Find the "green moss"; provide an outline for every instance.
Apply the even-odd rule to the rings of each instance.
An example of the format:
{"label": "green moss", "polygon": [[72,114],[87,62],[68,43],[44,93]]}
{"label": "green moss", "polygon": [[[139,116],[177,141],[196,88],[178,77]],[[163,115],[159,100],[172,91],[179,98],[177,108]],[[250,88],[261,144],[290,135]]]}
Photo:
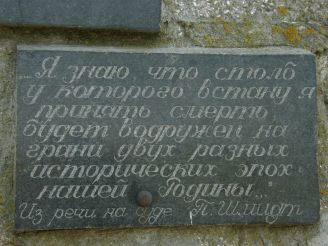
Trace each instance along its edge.
{"label": "green moss", "polygon": [[288,8],[287,8],[284,6],[279,6],[277,9],[278,14],[282,16],[287,16],[289,12]]}
{"label": "green moss", "polygon": [[290,43],[295,44],[299,44],[301,41],[301,37],[296,27],[294,26],[289,26],[289,27],[285,29],[283,33],[285,37]]}
{"label": "green moss", "polygon": [[232,31],[232,30],[231,26],[227,23],[223,23],[223,27],[226,34],[230,34]]}
{"label": "green moss", "polygon": [[198,23],[194,24],[194,29],[196,33],[201,33],[202,31],[202,25]]}
{"label": "green moss", "polygon": [[303,31],[303,35],[308,36],[317,36],[318,34],[318,33],[315,29],[311,28],[307,28]]}
{"label": "green moss", "polygon": [[273,25],[272,28],[272,34],[274,34],[274,35],[283,33],[283,28],[281,28],[281,27],[277,25]]}
{"label": "green moss", "polygon": [[321,190],[320,193],[321,196],[327,196],[328,198],[328,190]]}
{"label": "green moss", "polygon": [[205,34],[204,37],[204,41],[206,42],[206,46],[210,47],[214,47],[217,41],[216,38],[209,34]]}
{"label": "green moss", "polygon": [[281,26],[277,25],[273,25],[272,28],[272,33],[273,35],[282,34],[286,40],[290,43],[294,45],[299,45],[302,40],[302,38],[297,28],[297,27],[292,25],[285,28]]}

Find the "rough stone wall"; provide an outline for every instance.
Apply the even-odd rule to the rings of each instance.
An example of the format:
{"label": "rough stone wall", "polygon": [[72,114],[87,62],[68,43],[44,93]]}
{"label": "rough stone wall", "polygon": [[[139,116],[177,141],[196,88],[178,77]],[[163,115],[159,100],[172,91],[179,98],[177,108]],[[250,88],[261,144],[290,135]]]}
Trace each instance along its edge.
{"label": "rough stone wall", "polygon": [[[138,245],[203,246],[246,245],[255,246],[302,245],[319,246],[328,245],[328,0],[163,0],[163,11],[160,35],[114,32],[103,30],[84,30],[49,28],[11,27],[0,27],[0,246],[14,245],[23,246],[34,246],[68,245],[87,246]],[[321,224],[310,226],[273,227],[263,226],[204,226],[169,228],[110,230],[86,230],[42,232],[17,234],[13,234],[14,201],[15,123],[16,96],[15,91],[15,62],[16,44],[61,44],[95,46],[179,47],[251,47],[274,46],[291,46],[305,48],[316,54],[317,58],[318,84],[318,160],[321,202]]]}

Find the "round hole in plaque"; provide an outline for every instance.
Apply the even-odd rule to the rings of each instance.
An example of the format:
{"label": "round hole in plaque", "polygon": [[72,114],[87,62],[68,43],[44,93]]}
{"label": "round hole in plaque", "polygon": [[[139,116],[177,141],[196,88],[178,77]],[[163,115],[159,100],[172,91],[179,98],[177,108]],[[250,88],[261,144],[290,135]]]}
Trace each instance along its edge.
{"label": "round hole in plaque", "polygon": [[152,194],[148,191],[140,191],[137,196],[137,202],[139,206],[144,207],[149,207],[151,205],[152,201]]}

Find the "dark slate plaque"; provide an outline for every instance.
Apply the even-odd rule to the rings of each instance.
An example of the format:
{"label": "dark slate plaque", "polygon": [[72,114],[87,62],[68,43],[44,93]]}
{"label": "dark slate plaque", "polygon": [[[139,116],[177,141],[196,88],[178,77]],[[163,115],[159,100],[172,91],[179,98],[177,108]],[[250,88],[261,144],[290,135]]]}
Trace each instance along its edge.
{"label": "dark slate plaque", "polygon": [[80,0],[61,1],[47,0],[0,0],[0,23],[8,24],[21,25],[55,26],[60,27],[74,27],[97,28],[125,29],[138,31],[153,32],[158,32],[159,28],[161,9],[161,0],[94,0],[90,1]]}
{"label": "dark slate plaque", "polygon": [[316,162],[316,93],[315,60],[313,55],[305,50],[285,48],[255,49],[175,49],[127,50],[98,48],[46,47],[24,46],[18,48],[17,75],[17,147],[16,170],[16,230],[25,230],[156,226],[165,225],[230,224],[315,224],[319,218],[319,197]]}

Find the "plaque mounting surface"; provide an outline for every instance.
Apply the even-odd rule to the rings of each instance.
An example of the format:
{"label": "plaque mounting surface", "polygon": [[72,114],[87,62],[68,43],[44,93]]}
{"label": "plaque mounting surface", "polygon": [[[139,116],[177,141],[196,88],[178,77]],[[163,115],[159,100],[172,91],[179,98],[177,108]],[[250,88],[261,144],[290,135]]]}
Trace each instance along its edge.
{"label": "plaque mounting surface", "polygon": [[304,50],[285,48],[251,49],[166,49],[138,50],[107,48],[53,47],[19,46],[17,58],[17,131],[16,176],[16,230],[27,230],[156,226],[165,225],[230,224],[315,224],[319,218],[319,195],[316,162],[316,91],[315,60],[312,54]]}
{"label": "plaque mounting surface", "polygon": [[70,27],[111,29],[130,30],[146,32],[159,32],[160,26],[161,4],[161,0],[94,0],[90,1],[80,0],[61,1],[45,0],[0,0],[1,9],[0,10],[0,23],[15,25],[55,26],[56,27]]}

